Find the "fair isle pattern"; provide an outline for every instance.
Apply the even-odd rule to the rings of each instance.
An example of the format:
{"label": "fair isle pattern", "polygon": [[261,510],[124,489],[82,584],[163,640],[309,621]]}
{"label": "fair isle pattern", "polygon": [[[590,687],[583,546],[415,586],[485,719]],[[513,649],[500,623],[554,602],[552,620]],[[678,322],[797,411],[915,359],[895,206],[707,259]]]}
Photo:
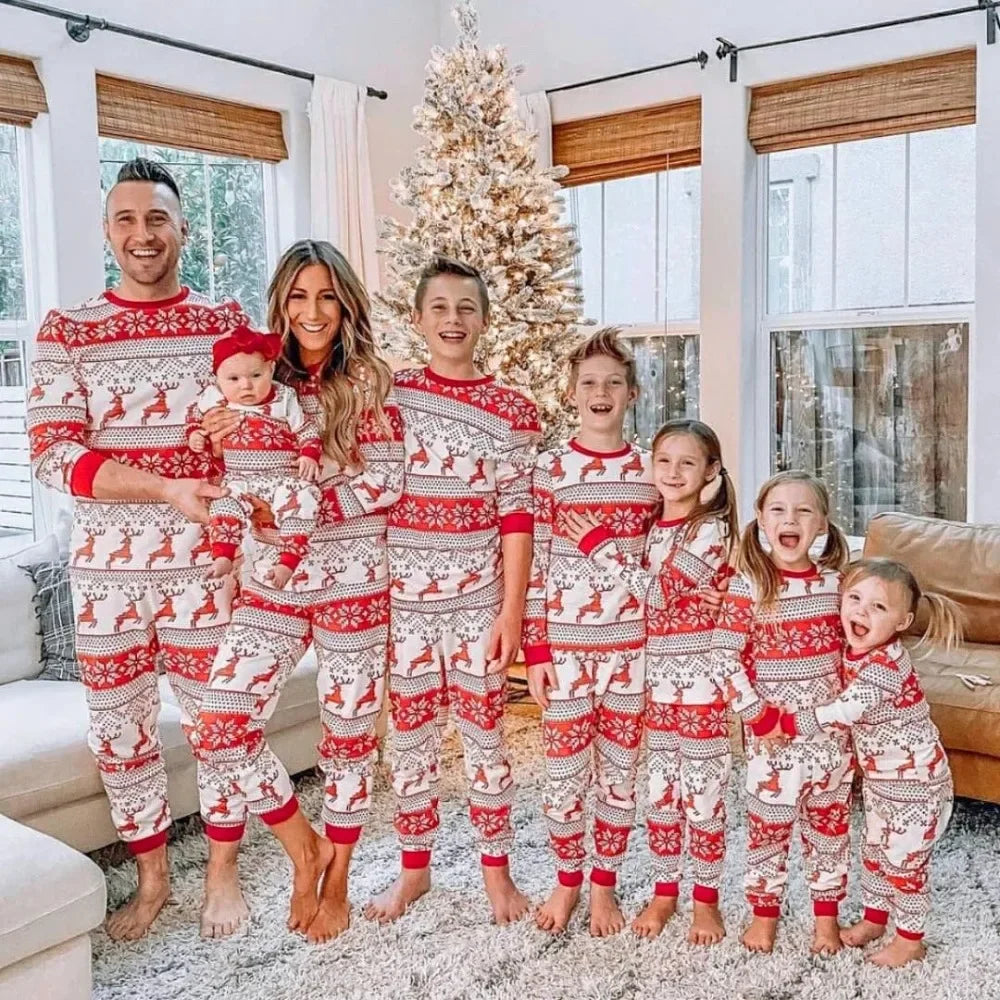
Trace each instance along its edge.
{"label": "fair isle pattern", "polygon": [[156,721],[159,711],[156,665],[158,658],[181,706],[182,726],[190,738],[210,667],[230,614],[232,583],[205,578],[210,556],[207,533],[165,504],[112,502],[89,500],[95,472],[107,458],[168,477],[206,476],[212,468],[208,456],[196,456],[187,448],[186,419],[201,389],[211,381],[212,342],[248,321],[236,304],[212,305],[202,296],[184,289],[171,300],[129,305],[108,292],[74,309],[50,312],[39,331],[28,405],[28,423],[34,473],[46,486],[76,494],[70,553],[70,578],[76,612],[76,649],[90,709],[89,745],[95,754],[118,833],[136,851],[162,844],[171,819]]}
{"label": "fair isle pattern", "polygon": [[948,824],[954,792],[947,757],[907,649],[897,640],[855,658],[848,654],[844,659],[845,689],[832,701],[794,714],[795,730],[807,736],[821,729],[850,728],[862,773],[866,831],[862,849],[862,890],[865,906],[886,918],[891,914],[897,926],[912,934],[921,934],[929,907],[929,864],[931,851]]}
{"label": "fair isle pattern", "polygon": [[321,501],[320,490],[298,477],[297,461],[301,456],[320,461],[322,447],[315,419],[306,417],[293,389],[275,382],[269,400],[253,405],[228,403],[216,384],[211,385],[200,394],[196,411],[189,423],[189,434],[199,429],[202,415],[217,406],[226,405],[241,414],[241,423],[222,442],[222,462],[225,470],[221,484],[230,490],[230,495],[213,501],[210,505],[209,531],[213,547],[213,556],[233,559],[256,512],[267,506],[282,539],[284,564],[293,570],[297,568],[315,527]]}
{"label": "fair isle pattern", "polygon": [[[254,536],[257,545],[251,576],[217,656],[199,719],[199,746],[211,802],[204,816],[209,834],[222,839],[239,835],[248,812],[266,816],[290,804],[293,792],[287,772],[267,745],[264,729],[285,683],[311,642],[315,644],[319,669],[318,684],[323,735],[319,748],[319,764],[325,776],[323,818],[328,837],[339,842],[357,841],[369,809],[377,747],[375,728],[384,693],[386,653],[389,629],[388,568],[385,544],[386,512],[401,494],[403,438],[399,411],[391,394],[385,404],[386,424],[381,426],[371,411],[361,416],[357,439],[364,467],[339,469],[324,454],[319,485],[322,497],[316,530],[286,589],[278,591],[262,583],[270,567],[283,558],[284,546],[269,508],[255,511]],[[320,425],[323,418],[317,378],[313,374],[297,388],[305,415]]]}
{"label": "fair isle pattern", "polygon": [[641,555],[646,529],[654,516],[659,497],[652,483],[649,452],[629,444],[614,453],[596,453],[573,441],[538,456],[533,479],[535,518],[532,573],[527,594],[523,639],[525,659],[529,665],[552,661],[559,684],[549,692],[550,706],[542,713],[548,780],[542,803],[559,872],[576,873],[585,865],[585,804],[588,787],[595,786],[594,866],[608,873],[619,870],[635,818],[635,766],[640,744],[644,677],[643,650],[645,634],[642,605],[616,577],[593,565],[563,533],[564,519],[569,511],[596,514],[632,554]]}
{"label": "fair isle pattern", "polygon": [[[797,738],[771,754],[747,734],[748,864],[745,886],[748,901],[759,915],[778,915],[787,877],[787,860],[793,827],[798,823],[803,840],[803,862],[816,913],[831,912],[845,893],[848,857],[847,819],[851,795],[853,761],[844,733]],[[746,718],[755,719],[767,703],[792,712],[828,702],[841,691],[843,639],[839,620],[840,574],[814,568],[802,573],[782,573],[782,585],[773,608],[760,608],[751,582],[741,574],[733,579],[720,611],[712,645],[728,699]]]}
{"label": "fair isle pattern", "polygon": [[716,614],[701,601],[701,590],[718,589],[729,574],[725,523],[710,517],[692,530],[687,520],[658,521],[648,533],[645,564],[615,538],[594,533],[586,542],[592,561],[625,582],[633,595],[643,602],[646,613],[646,723],[649,758],[649,790],[648,837],[658,891],[668,894],[677,893],[683,867],[682,853],[687,835],[696,887],[716,892],[721,882],[725,842],[725,793],[732,764],[722,686],[712,673],[711,640]]}
{"label": "fair isle pattern", "polygon": [[[212,465],[209,455],[194,455],[187,446],[186,423],[200,391],[212,382],[211,359],[213,341],[249,322],[236,303],[213,305],[204,296],[185,289],[173,299],[151,304],[128,304],[107,292],[74,309],[50,312],[40,327],[32,370],[33,385],[28,398],[28,427],[36,476],[47,486],[69,492],[75,465],[89,452],[170,478],[208,476]],[[96,459],[87,460],[92,472]]]}
{"label": "fair isle pattern", "polygon": [[502,534],[532,532],[531,476],[540,429],[535,405],[518,391],[500,384],[491,376],[465,382],[446,379],[424,368],[396,372],[395,385],[405,429],[405,477],[402,497],[389,514],[388,543],[391,572],[392,627],[389,679],[393,723],[392,766],[397,805],[395,824],[404,852],[419,852],[417,865],[432,845],[439,824],[438,791],[442,729],[451,714],[462,737],[469,792],[469,812],[483,855],[496,858],[506,856],[511,840],[510,814],[514,791],[503,739],[504,675],[486,673],[488,639],[502,602]]}

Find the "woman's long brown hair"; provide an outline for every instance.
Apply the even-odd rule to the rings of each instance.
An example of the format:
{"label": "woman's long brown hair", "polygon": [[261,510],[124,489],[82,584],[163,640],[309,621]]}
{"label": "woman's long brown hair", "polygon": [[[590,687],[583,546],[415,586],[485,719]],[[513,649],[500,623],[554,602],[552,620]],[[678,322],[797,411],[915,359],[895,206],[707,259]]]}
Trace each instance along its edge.
{"label": "woman's long brown hair", "polygon": [[378,353],[372,334],[369,298],[361,282],[343,254],[327,241],[300,240],[288,248],[281,257],[268,289],[268,328],[282,336],[282,352],[277,365],[276,378],[292,385],[305,381],[309,374],[301,359],[298,342],[292,333],[287,308],[288,297],[301,269],[319,263],[327,268],[342,311],[339,331],[319,377],[319,391],[324,417],[321,431],[325,453],[340,466],[364,464],[358,442],[359,424],[365,412],[371,412],[378,426],[388,428],[384,404],[392,383],[391,369]]}

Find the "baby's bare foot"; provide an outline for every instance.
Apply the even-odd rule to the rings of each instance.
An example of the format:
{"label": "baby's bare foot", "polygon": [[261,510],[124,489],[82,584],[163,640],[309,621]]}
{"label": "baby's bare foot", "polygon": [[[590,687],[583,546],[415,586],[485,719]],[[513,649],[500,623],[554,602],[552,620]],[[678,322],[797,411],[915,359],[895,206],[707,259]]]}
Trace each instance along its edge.
{"label": "baby's bare foot", "polygon": [[703,902],[695,900],[693,907],[693,915],[692,924],[688,934],[688,941],[693,944],[700,945],[713,945],[722,940],[726,934],[724,922],[717,904]]}
{"label": "baby's bare foot", "polygon": [[775,941],[778,922],[777,918],[754,916],[742,939],[745,946],[752,952],[768,954],[772,951]]}
{"label": "baby's bare foot", "polygon": [[865,919],[861,919],[851,926],[841,930],[840,935],[842,942],[849,947],[863,947],[869,943],[878,939],[884,935],[886,929],[884,925],[878,924]]}
{"label": "baby's bare foot", "polygon": [[814,933],[810,953],[822,956],[831,956],[839,952],[843,944],[841,938],[839,923],[837,917],[827,916],[816,916],[814,924]]}
{"label": "baby's bare foot", "polygon": [[677,896],[667,896],[655,895],[632,923],[632,930],[639,936],[645,938],[654,938],[660,934],[666,924],[676,913]]}
{"label": "baby's bare foot", "polygon": [[590,935],[600,937],[616,935],[624,929],[625,920],[616,898],[614,887],[610,886],[599,885],[592,882],[590,890]]}
{"label": "baby's bare foot", "polygon": [[541,929],[552,934],[558,934],[564,932],[575,909],[579,902],[580,896],[580,887],[558,884],[552,891],[549,897],[538,910],[535,916],[536,925]]}
{"label": "baby's bare foot", "polygon": [[403,869],[395,881],[385,890],[370,901],[365,908],[364,915],[367,919],[384,923],[394,921],[403,915],[408,907],[430,889],[431,883],[429,867],[418,869]]}
{"label": "baby's bare foot", "polygon": [[874,965],[890,968],[899,968],[913,961],[920,961],[926,957],[926,948],[922,940],[915,940],[902,937],[897,934],[891,942],[872,955],[869,960]]}

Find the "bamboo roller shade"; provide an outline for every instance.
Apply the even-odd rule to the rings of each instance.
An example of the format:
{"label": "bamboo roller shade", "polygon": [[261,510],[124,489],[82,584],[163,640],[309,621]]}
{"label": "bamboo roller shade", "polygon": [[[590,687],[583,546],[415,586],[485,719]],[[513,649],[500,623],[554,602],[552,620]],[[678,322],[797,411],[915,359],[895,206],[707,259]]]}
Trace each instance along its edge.
{"label": "bamboo roller shade", "polygon": [[0,123],[22,126],[30,126],[37,115],[48,111],[46,99],[43,87],[32,62],[26,59],[0,54]]}
{"label": "bamboo roller shade", "polygon": [[104,136],[223,155],[237,156],[277,163],[288,156],[284,139],[280,112],[206,97],[134,81],[97,74],[98,131]]}
{"label": "bamboo roller shade", "polygon": [[553,125],[553,163],[568,166],[570,173],[560,183],[569,186],[626,177],[678,167],[700,165],[701,119],[701,99],[684,101],[557,124]]}
{"label": "bamboo roller shade", "polygon": [[976,115],[976,50],[965,50],[854,70],[799,79],[753,88],[748,128],[748,138],[758,153],[762,153],[975,123]]}

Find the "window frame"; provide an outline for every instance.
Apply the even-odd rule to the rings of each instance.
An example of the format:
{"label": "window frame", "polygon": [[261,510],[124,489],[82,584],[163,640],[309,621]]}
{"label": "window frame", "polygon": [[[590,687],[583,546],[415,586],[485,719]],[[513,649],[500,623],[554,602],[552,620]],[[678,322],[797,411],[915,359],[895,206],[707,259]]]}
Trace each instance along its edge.
{"label": "window frame", "polygon": [[[755,209],[756,251],[755,281],[757,304],[753,355],[755,370],[766,377],[756,377],[753,396],[754,420],[753,466],[755,483],[764,483],[771,475],[771,450],[773,426],[773,373],[771,357],[771,334],[779,331],[840,330],[879,326],[912,326],[952,323],[969,325],[970,363],[976,334],[975,302],[851,309],[835,309],[770,314],[768,307],[769,223],[768,217],[770,184],[769,153],[757,154]],[[972,425],[974,407],[971,391],[966,417],[967,450],[965,494],[971,507],[971,478],[978,456],[974,448]],[[909,133],[907,133],[905,227],[909,234]],[[836,187],[834,187],[833,298],[836,294]],[[908,245],[904,263],[904,291],[909,292]],[[850,536],[852,549],[863,544],[863,537]],[[835,163],[837,144],[833,144]]]}

